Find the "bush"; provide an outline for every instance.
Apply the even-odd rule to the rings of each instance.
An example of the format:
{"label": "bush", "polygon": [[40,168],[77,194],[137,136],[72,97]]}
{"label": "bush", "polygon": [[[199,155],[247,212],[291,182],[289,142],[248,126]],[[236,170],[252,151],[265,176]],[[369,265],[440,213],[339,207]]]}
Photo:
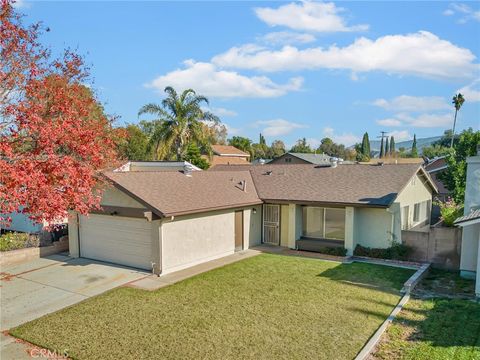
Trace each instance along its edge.
{"label": "bush", "polygon": [[317,252],[328,255],[337,256],[346,256],[348,250],[342,247],[321,247],[321,248],[314,250]]}
{"label": "bush", "polygon": [[39,241],[38,236],[32,235],[25,233],[9,232],[0,236],[0,251],[2,252],[31,247],[39,247]]}
{"label": "bush", "polygon": [[408,260],[409,257],[412,251],[411,247],[398,243],[394,243],[391,247],[383,249],[384,248],[371,248],[357,245],[354,251],[354,255],[375,258],[383,259],[400,260]]}
{"label": "bush", "polygon": [[457,204],[453,199],[449,198],[446,202],[435,202],[440,208],[441,220],[443,220],[444,225],[449,227],[453,227],[454,221],[459,217],[463,215],[463,207],[459,204]]}

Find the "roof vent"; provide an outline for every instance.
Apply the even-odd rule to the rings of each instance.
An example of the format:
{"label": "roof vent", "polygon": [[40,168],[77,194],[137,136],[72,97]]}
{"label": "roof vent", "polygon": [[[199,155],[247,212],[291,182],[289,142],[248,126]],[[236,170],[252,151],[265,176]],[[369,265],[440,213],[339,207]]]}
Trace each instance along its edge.
{"label": "roof vent", "polygon": [[339,160],[339,159],[335,157],[331,157],[333,158],[330,158],[330,163],[332,168],[336,168],[338,164]]}
{"label": "roof vent", "polygon": [[383,166],[384,164],[384,162],[380,161],[378,163],[377,161],[377,166]]}
{"label": "roof vent", "polygon": [[265,175],[272,175],[273,171],[269,170],[270,171],[266,171]]}
{"label": "roof vent", "polygon": [[188,163],[189,164],[185,164],[183,168],[183,172],[185,176],[191,177],[192,175],[192,171],[193,173],[194,169],[192,165]]}

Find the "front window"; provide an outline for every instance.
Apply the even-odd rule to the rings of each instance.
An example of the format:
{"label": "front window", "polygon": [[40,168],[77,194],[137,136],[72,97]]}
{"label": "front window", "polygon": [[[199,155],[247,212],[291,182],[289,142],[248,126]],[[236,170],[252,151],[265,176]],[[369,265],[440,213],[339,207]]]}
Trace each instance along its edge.
{"label": "front window", "polygon": [[303,236],[307,237],[323,239],[328,239],[345,240],[345,209],[315,207],[305,206],[303,209]]}

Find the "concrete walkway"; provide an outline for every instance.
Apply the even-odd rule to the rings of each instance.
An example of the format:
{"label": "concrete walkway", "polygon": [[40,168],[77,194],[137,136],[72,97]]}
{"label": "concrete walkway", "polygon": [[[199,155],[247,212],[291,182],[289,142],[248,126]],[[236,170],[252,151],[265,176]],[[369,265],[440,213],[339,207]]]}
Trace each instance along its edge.
{"label": "concrete walkway", "polygon": [[182,270],[164,275],[159,276],[153,275],[128,283],[126,286],[152,291],[178,282],[183,280],[214,269],[249,258],[263,253],[259,250],[249,249],[247,250],[240,251],[231,255],[210,261]]}
{"label": "concrete walkway", "polygon": [[2,267],[0,275],[0,327],[2,331],[0,335],[0,359],[4,360],[31,359],[30,353],[38,358],[38,348],[7,335],[5,331],[9,329],[79,302],[114,288],[150,275],[149,273],[139,270],[82,258],[74,259],[64,255],[56,254],[21,264],[8,267]]}

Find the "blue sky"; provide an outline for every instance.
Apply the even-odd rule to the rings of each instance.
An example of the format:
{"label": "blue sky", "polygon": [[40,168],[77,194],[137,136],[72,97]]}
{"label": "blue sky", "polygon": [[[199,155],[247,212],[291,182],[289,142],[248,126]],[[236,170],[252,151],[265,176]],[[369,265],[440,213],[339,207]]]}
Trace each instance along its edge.
{"label": "blue sky", "polygon": [[242,135],[257,140],[261,131],[269,141],[280,139],[290,146],[299,138],[306,137],[314,145],[326,135],[349,146],[359,140],[366,130],[372,139],[383,130],[395,135],[397,142],[412,138],[440,135],[451,126],[453,115],[451,97],[460,89],[467,99],[459,115],[457,129],[480,127],[480,6],[478,2],[284,2],[222,1],[200,2],[22,2],[16,7],[27,16],[27,21],[41,21],[52,30],[42,36],[42,41],[56,52],[66,47],[77,49],[91,66],[94,85],[108,113],[120,116],[119,124],[138,122],[137,111],[145,103],[162,101],[164,86],[171,85],[179,90],[190,87],[209,97],[211,110],[219,115],[229,130],[229,136]]}

